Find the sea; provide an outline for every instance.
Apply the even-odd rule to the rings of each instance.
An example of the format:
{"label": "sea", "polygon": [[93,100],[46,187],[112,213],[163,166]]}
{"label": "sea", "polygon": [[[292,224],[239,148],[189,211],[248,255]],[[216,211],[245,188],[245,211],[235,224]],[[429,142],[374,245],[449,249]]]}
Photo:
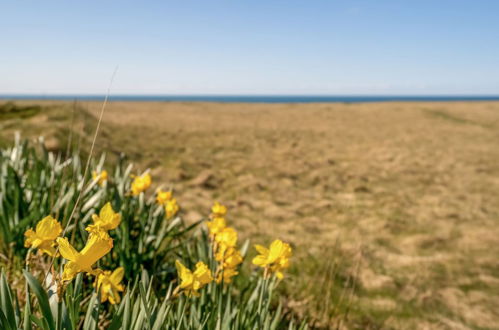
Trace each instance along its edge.
{"label": "sea", "polygon": [[[461,101],[499,101],[499,95],[495,96],[447,96],[443,95],[433,96],[371,96],[367,95],[351,96],[302,95],[109,95],[109,101],[162,101],[166,102],[170,101],[181,102],[210,102],[233,103],[355,103],[378,102],[438,102]],[[69,100],[102,101],[106,95],[70,95],[28,94],[0,95],[0,99],[5,100]]]}

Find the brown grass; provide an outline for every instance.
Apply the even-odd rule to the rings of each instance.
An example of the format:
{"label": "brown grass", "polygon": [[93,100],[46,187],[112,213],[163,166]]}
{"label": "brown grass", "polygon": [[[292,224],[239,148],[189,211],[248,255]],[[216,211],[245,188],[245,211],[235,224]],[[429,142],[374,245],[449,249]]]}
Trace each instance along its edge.
{"label": "brown grass", "polygon": [[[188,220],[196,220],[207,214],[212,200],[220,200],[230,206],[230,222],[245,236],[262,242],[277,237],[292,242],[297,254],[295,266],[285,287],[292,293],[289,306],[301,313],[307,308],[325,324],[331,320],[323,306],[336,313],[345,312],[345,307],[333,307],[350,278],[356,285],[346,327],[423,328],[493,328],[499,324],[499,243],[499,103],[487,102],[463,103],[384,103],[362,104],[222,104],[210,103],[110,102],[106,111],[102,134],[97,141],[97,148],[115,154],[126,152],[141,169],[151,168],[155,181],[172,184]],[[36,133],[53,134],[69,120],[53,121],[50,113],[41,112],[38,116],[15,123],[10,119],[0,121],[4,137],[21,126],[26,136],[34,126]],[[86,102],[79,105],[94,114],[99,111],[100,102]],[[42,105],[66,105],[69,119],[71,103],[43,101]],[[359,273],[355,277],[355,263],[360,260]],[[308,287],[307,292],[297,289]]]}

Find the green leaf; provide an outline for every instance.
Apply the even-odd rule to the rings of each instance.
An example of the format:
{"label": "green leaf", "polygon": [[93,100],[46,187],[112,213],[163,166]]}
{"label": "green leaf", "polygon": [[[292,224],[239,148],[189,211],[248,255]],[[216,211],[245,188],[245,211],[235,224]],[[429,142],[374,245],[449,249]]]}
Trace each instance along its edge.
{"label": "green leaf", "polygon": [[5,329],[10,330],[10,329],[15,330],[15,328],[11,326],[10,322],[8,321],[2,310],[0,310],[0,327],[1,329]]}
{"label": "green leaf", "polygon": [[86,313],[83,325],[83,329],[86,330],[96,329],[98,328],[99,312],[99,306],[98,295],[94,293],[91,298],[88,306],[87,313]]}
{"label": "green leaf", "polygon": [[4,273],[2,269],[0,280],[0,304],[1,310],[5,313],[3,314],[7,321],[10,328],[15,329],[16,327],[17,319],[16,315],[14,311],[13,300],[12,294],[7,282],[7,281]]}
{"label": "green leaf", "polygon": [[29,290],[27,282],[26,285],[26,302],[24,312],[24,317],[23,326],[24,330],[32,330],[30,317],[31,315],[31,304],[29,294]]}
{"label": "green leaf", "polygon": [[48,297],[47,293],[41,286],[37,279],[27,271],[22,271],[29,285],[36,297],[41,310],[42,315],[47,325],[50,330],[55,330],[56,327],[53,315],[51,311]]}

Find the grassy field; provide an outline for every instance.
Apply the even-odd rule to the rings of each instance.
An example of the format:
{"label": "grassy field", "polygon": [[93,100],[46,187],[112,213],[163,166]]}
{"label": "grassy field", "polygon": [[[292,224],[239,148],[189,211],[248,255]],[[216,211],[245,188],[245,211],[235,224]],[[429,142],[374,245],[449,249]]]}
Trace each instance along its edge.
{"label": "grassy field", "polygon": [[[266,239],[277,237],[292,243],[296,254],[291,277],[282,288],[288,295],[286,306],[301,315],[313,315],[319,327],[334,324],[348,312],[348,320],[341,325],[351,328],[423,328],[462,329],[495,328],[499,322],[499,246],[496,241],[499,236],[499,103],[487,102],[461,103],[289,104],[227,104],[205,103],[111,102],[106,109],[102,131],[97,141],[97,149],[113,156],[125,153],[142,170],[150,168],[154,180],[171,183],[188,222],[197,221],[216,199],[229,205],[233,225],[244,237]],[[0,144],[8,144],[17,129],[28,139],[44,134],[49,149],[65,150],[68,140],[87,149],[101,102],[86,102],[24,101],[0,109]]]}

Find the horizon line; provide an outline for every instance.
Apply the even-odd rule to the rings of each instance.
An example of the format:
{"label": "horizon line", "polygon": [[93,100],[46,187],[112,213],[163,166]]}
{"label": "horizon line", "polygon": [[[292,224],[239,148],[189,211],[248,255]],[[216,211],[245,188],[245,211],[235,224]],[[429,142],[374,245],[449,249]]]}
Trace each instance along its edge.
{"label": "horizon line", "polygon": [[101,101],[106,98],[111,102],[201,102],[224,103],[265,103],[278,104],[291,103],[295,104],[304,103],[365,103],[388,102],[469,102],[492,101],[499,101],[499,95],[391,95],[295,95],[255,95],[213,95],[215,94],[208,95],[192,94],[188,95],[158,94],[153,95],[127,94],[116,94],[107,96],[104,94],[47,94],[43,95],[31,94],[0,94],[0,100],[9,101],[79,101]]}
{"label": "horizon line", "polygon": [[[108,96],[127,97],[499,97],[499,93],[494,94],[490,93],[448,93],[426,94],[388,94],[351,93],[337,94],[313,93],[282,93],[278,94],[250,93],[125,93],[120,92],[116,93],[112,93]],[[9,97],[87,97],[100,96],[104,97],[106,93],[27,93],[4,93],[0,92],[0,98]]]}

